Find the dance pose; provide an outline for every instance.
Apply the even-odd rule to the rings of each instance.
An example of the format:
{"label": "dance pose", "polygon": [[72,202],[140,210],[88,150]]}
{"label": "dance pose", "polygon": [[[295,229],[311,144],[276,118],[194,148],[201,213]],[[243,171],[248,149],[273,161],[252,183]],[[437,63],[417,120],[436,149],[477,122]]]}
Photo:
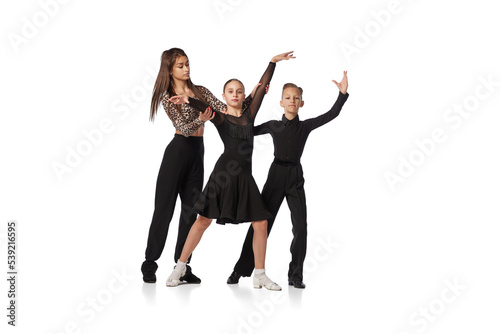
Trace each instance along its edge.
{"label": "dance pose", "polygon": [[[292,257],[289,267],[288,276],[289,284],[297,288],[305,288],[303,281],[303,265],[306,254],[307,228],[306,201],[305,197],[303,172],[300,161],[306,141],[311,131],[329,122],[339,115],[342,107],[348,97],[347,88],[347,72],[345,71],[341,83],[332,80],[338,87],[340,91],[336,102],[328,112],[315,118],[300,121],[298,114],[299,108],[303,106],[302,95],[302,89],[294,84],[284,84],[280,104],[284,109],[284,114],[281,121],[269,121],[254,128],[254,134],[259,135],[268,133],[272,135],[274,146],[274,160],[270,167],[267,180],[262,191],[262,197],[273,218],[269,219],[268,226],[268,234],[269,234],[282,202],[286,198],[291,214],[293,238],[290,249]],[[227,281],[228,284],[237,284],[241,276],[250,276],[254,267],[254,261],[252,255],[252,240],[255,232],[250,225],[242,250],[240,257]]]}
{"label": "dance pose", "polygon": [[[160,103],[162,104],[168,116],[171,120],[176,130],[174,137],[165,150],[157,178],[155,197],[155,207],[149,231],[144,261],[141,267],[144,283],[156,283],[157,261],[160,257],[165,245],[170,222],[172,218],[178,194],[182,203],[177,240],[174,257],[174,263],[179,259],[188,233],[196,218],[196,213],[192,208],[202,190],[204,171],[203,161],[204,153],[203,136],[204,124],[211,116],[209,111],[200,112],[189,105],[176,106],[168,100],[171,96],[180,95],[195,97],[208,103],[216,110],[224,110],[227,106],[217,99],[209,90],[202,86],[196,86],[191,82],[189,61],[184,51],[178,48],[173,48],[163,52],[158,76],[155,83],[149,119],[153,122]],[[189,283],[199,283],[202,281],[192,273],[191,268],[187,265],[187,270],[181,279]],[[243,105],[248,105],[251,99],[250,95]]]}
{"label": "dance pose", "polygon": [[[166,286],[177,286],[186,269],[186,261],[201,239],[204,232],[215,218],[218,224],[251,222],[255,232],[252,240],[255,269],[253,283],[255,288],[265,287],[270,290],[281,290],[280,286],[267,277],[265,273],[265,258],[267,239],[267,222],[272,216],[265,207],[258,188],[252,175],[253,131],[254,120],[265,94],[266,86],[270,83],[277,62],[294,58],[291,51],[277,56],[273,57],[260,81],[263,85],[258,87],[254,97],[247,108],[241,108],[244,97],[244,86],[239,80],[231,79],[224,86],[224,92],[223,96],[227,103],[227,115],[216,112],[212,115],[212,121],[216,126],[225,148],[223,153],[218,160],[202,193],[194,207],[199,216],[190,231],[179,260],[174,270],[166,282]],[[170,98],[174,103],[189,103],[201,110],[205,110],[206,105],[195,99],[179,96]]]}

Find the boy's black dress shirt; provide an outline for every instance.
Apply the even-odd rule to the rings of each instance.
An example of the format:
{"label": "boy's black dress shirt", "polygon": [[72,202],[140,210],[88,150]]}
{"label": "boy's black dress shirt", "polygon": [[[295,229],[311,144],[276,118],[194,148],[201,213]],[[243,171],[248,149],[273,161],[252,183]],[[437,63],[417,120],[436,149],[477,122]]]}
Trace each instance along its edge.
{"label": "boy's black dress shirt", "polygon": [[329,111],[317,117],[300,121],[298,114],[294,119],[288,120],[284,114],[281,121],[274,120],[266,122],[254,128],[254,135],[259,135],[269,133],[272,135],[274,144],[274,155],[277,161],[288,164],[299,164],[307,139],[311,131],[329,122],[339,115],[342,107],[350,94],[342,94],[340,91],[338,97],[335,103]]}

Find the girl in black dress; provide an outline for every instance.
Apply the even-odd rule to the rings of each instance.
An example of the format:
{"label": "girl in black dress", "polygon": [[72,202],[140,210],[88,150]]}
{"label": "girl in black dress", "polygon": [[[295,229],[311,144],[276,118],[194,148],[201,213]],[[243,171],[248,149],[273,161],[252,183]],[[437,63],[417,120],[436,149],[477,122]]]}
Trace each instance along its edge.
{"label": "girl in black dress", "polygon": [[[265,273],[265,256],[267,241],[267,220],[272,217],[265,207],[258,188],[252,175],[253,123],[275,69],[276,62],[295,58],[291,51],[273,57],[260,81],[261,85],[256,89],[254,97],[247,108],[243,108],[243,102],[245,97],[243,84],[238,79],[230,79],[224,86],[224,92],[223,96],[227,104],[227,114],[215,112],[211,120],[215,125],[224,144],[225,149],[216,164],[207,184],[194,207],[199,216],[191,228],[180,257],[174,270],[167,280],[167,286],[177,286],[186,269],[186,261],[201,239],[204,232],[215,218],[218,224],[251,222],[254,229],[253,246],[255,262],[255,268],[253,283],[255,288],[265,287],[270,290],[281,290],[280,286],[267,277]],[[188,103],[193,107],[203,111],[208,105],[198,100],[185,96],[175,96],[169,100],[177,104]]]}

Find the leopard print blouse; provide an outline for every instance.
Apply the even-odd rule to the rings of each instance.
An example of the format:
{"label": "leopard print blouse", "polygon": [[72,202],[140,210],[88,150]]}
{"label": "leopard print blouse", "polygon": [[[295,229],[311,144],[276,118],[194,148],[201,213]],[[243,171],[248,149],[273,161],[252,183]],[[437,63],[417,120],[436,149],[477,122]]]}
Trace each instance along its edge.
{"label": "leopard print blouse", "polygon": [[[199,119],[200,111],[192,107],[188,104],[182,104],[180,113],[175,104],[168,101],[170,97],[168,93],[166,93],[161,101],[164,108],[174,127],[186,137],[188,137],[195,132],[202,126],[204,126],[204,122]],[[227,106],[213,95],[206,87],[196,85],[196,87],[209,105],[217,112],[224,110]],[[250,94],[245,100],[243,104],[243,108],[251,102]]]}

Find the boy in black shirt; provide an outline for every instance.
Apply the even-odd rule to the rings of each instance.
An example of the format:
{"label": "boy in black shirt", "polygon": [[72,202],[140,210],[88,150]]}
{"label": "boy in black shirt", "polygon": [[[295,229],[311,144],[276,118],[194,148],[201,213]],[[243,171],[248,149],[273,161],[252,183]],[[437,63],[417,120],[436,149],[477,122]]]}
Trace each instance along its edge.
{"label": "boy in black shirt", "polygon": [[[305,104],[302,100],[302,89],[294,84],[285,84],[283,88],[282,97],[280,104],[284,109],[284,114],[281,121],[269,121],[254,128],[254,135],[269,133],[273,136],[275,158],[270,168],[267,179],[262,192],[263,199],[270,213],[275,217],[285,196],[291,213],[293,238],[290,249],[292,257],[289,267],[288,276],[289,284],[297,288],[305,288],[303,281],[303,264],[305,259],[307,242],[307,219],[303,172],[300,161],[307,138],[311,131],[329,122],[339,115],[341,109],[348,97],[347,88],[347,72],[344,70],[344,75],[340,83],[332,80],[340,90],[337,100],[331,109],[326,113],[317,117],[303,121],[299,121],[298,110]],[[254,267],[254,260],[252,246],[253,230],[250,225],[240,257],[227,281],[228,284],[237,284],[241,276],[247,277],[251,275]],[[274,218],[268,220],[268,236],[274,222]]]}

